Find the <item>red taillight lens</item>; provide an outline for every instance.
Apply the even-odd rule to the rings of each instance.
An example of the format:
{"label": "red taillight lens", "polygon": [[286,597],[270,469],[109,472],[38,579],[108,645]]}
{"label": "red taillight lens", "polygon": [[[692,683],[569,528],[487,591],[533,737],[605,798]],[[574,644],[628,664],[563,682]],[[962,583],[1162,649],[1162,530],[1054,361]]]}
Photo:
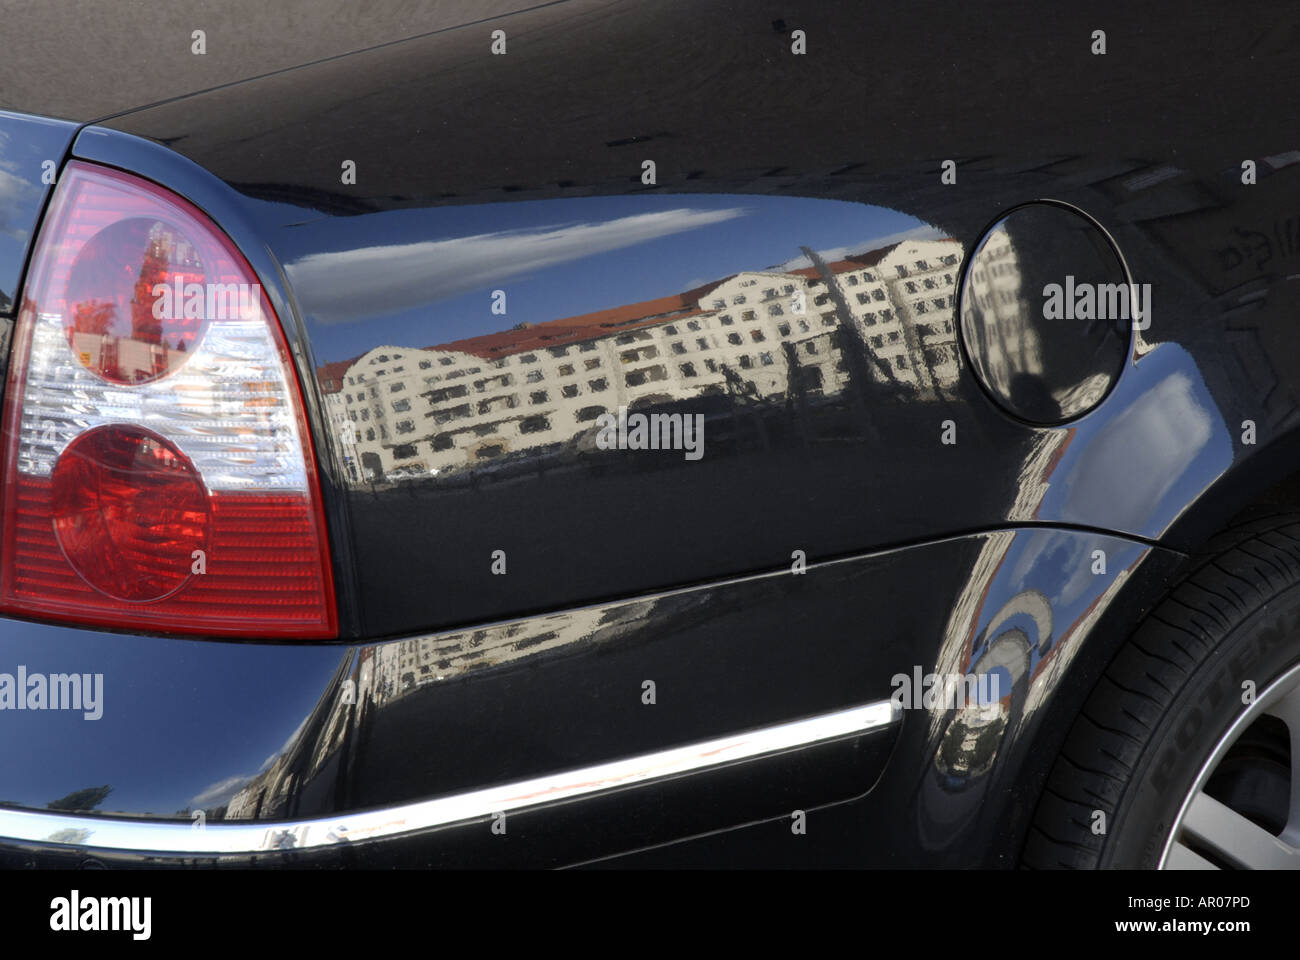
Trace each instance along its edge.
{"label": "red taillight lens", "polygon": [[277,318],[246,260],[198,208],[145,180],[77,161],[62,174],[40,238],[16,331],[4,416],[4,525],[0,547],[0,610],[47,619],[181,633],[276,638],[322,638],[336,635],[332,581],[313,453],[299,388]]}
{"label": "red taillight lens", "polygon": [[86,583],[113,599],[146,603],[167,598],[188,581],[198,556],[206,557],[212,518],[208,495],[197,473],[183,453],[165,439],[142,428],[114,425],[95,429],[77,437],[62,453],[52,473],[51,494],[54,533],[66,559]]}

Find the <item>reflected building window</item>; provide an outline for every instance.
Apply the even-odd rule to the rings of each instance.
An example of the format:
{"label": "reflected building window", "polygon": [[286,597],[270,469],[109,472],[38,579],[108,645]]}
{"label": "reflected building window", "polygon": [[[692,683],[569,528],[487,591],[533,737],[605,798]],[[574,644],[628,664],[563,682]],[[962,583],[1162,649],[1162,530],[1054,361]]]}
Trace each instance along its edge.
{"label": "reflected building window", "polygon": [[[654,409],[698,398],[733,398],[733,402],[771,404],[770,410],[789,410],[786,398],[797,392],[805,401],[834,402],[856,377],[870,377],[892,389],[934,392],[955,382],[957,369],[955,339],[949,319],[912,326],[914,315],[952,307],[950,297],[908,297],[906,291],[933,290],[953,275],[940,272],[959,260],[955,240],[896,243],[864,256],[806,267],[739,272],[677,300],[663,298],[545,323],[529,324],[426,350],[416,363],[393,364],[401,356],[390,347],[379,348],[342,366],[332,365],[331,388],[321,381],[335,421],[379,420],[347,455],[361,465],[367,479],[426,477],[436,479],[501,458],[557,455],[556,464],[572,463],[572,452],[592,449],[593,421],[610,408]],[[414,386],[427,416],[393,421],[397,442],[386,440],[385,415],[411,412],[407,398],[371,406],[382,391],[397,395]],[[570,378],[604,369],[604,358],[618,358],[619,382],[600,375],[585,380],[586,390]],[[747,288],[762,292],[765,309],[726,310],[726,305],[747,303]],[[899,322],[907,335],[865,336],[868,327]],[[524,364],[530,390],[518,394],[508,366]],[[714,322],[731,328],[716,340],[699,334]],[[584,395],[611,392],[608,405],[584,404]],[[361,383],[363,366],[374,381],[354,393],[340,388]],[[746,349],[775,339],[782,348],[749,353]],[[550,378],[569,381],[550,391],[539,387]],[[865,369],[850,349],[855,342],[868,359]],[[662,363],[659,344],[665,343],[674,363]],[[695,363],[686,359],[695,348],[703,354]],[[474,378],[484,368],[502,372]],[[583,353],[581,368],[569,358]],[[741,321],[748,337],[734,327]]]}

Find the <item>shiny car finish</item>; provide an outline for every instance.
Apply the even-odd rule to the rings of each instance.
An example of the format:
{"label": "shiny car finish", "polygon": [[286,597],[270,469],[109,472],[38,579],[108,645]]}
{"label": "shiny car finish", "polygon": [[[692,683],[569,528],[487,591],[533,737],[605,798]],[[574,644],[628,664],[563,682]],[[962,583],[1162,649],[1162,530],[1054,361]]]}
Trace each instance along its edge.
{"label": "shiny car finish", "polygon": [[[0,157],[22,203],[0,211],[0,291],[14,291],[45,194],[37,158],[89,161],[132,172],[187,198],[220,225],[250,262],[282,323],[316,440],[341,627],[336,643],[235,643],[0,621],[0,669],[103,674],[101,718],[8,713],[0,755],[0,863],[570,865],[645,851],[627,862],[846,863],[885,867],[1015,864],[1047,771],[1084,697],[1131,627],[1186,567],[1188,555],[1228,519],[1262,503],[1294,504],[1300,354],[1294,269],[1300,176],[1292,106],[1256,99],[1257,69],[1296,76],[1293,51],[1242,26],[1207,41],[1195,16],[1162,21],[1163,41],[1133,52],[1145,20],[1126,7],[1041,21],[1011,7],[996,16],[946,7],[868,12],[840,3],[741,11],[725,3],[618,4],[573,0],[494,17],[184,96],[173,89],[67,123],[0,114]],[[880,707],[912,672],[998,675],[1001,697],[971,708],[888,711],[876,722],[788,743],[789,724]],[[1055,276],[1149,286],[1149,314],[1082,328],[1044,319],[1041,287]],[[604,780],[609,766],[739,738],[771,746],[633,781]],[[1142,77],[1200,90],[1210,70],[1217,97],[1151,114]],[[62,822],[31,815],[55,799],[103,783],[112,791]],[[636,417],[659,417],[668,450],[628,441]],[[794,809],[822,818],[821,839],[790,842]],[[596,772],[600,788],[552,795],[536,785]],[[178,842],[175,830],[201,808],[212,839]],[[1094,20],[1109,32],[1110,53],[1089,53]],[[504,837],[491,826],[527,783]],[[790,54],[794,29],[805,31],[809,54]],[[1259,180],[1243,185],[1240,163],[1253,157]],[[493,29],[506,31],[508,53],[491,53]]]}
{"label": "shiny car finish", "polygon": [[0,195],[0,315],[9,316],[15,311],[18,291],[32,241],[49,189],[57,174],[58,162],[65,152],[77,130],[77,124],[40,117],[20,116],[0,109],[0,145],[4,150],[5,162],[0,174],[3,191]]}

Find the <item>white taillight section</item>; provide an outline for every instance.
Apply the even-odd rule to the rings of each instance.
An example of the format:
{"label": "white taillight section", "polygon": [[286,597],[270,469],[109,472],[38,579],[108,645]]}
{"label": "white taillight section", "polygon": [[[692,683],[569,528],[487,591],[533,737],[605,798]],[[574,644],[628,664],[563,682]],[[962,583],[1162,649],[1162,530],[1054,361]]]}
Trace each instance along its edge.
{"label": "white taillight section", "polygon": [[45,311],[36,318],[19,434],[18,470],[26,475],[49,476],[63,448],[82,432],[107,423],[132,423],[157,431],[172,441],[192,462],[211,491],[282,491],[306,494],[308,487],[294,393],[289,384],[278,349],[265,318],[210,322],[192,355],[182,368],[160,380],[129,386],[106,382],[78,360],[64,331],[62,313]]}

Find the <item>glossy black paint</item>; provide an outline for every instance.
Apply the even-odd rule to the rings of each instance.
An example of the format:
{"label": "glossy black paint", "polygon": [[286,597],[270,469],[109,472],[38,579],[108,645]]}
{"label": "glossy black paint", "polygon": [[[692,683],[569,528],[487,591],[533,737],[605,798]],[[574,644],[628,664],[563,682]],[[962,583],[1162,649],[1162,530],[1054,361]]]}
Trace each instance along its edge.
{"label": "glossy black paint", "polygon": [[[321,449],[347,645],[258,646],[126,637],[4,622],[4,659],[99,664],[148,709],[179,676],[200,722],[171,724],[141,751],[142,726],[173,710],[101,720],[96,762],[74,753],[71,722],[40,762],[13,756],[1,796],[36,807],[113,773],[123,811],[169,815],[217,785],[262,796],[254,816],[308,815],[437,794],[889,696],[892,674],[1012,663],[1013,690],[992,718],[909,710],[895,743],[864,746],[860,765],[829,770],[796,754],[762,774],[756,765],[633,793],[523,815],[529,842],[493,847],[481,822],[414,840],[290,858],[294,862],[573,863],[758,819],[734,835],[646,855],[683,861],[752,843],[773,859],[901,866],[1013,864],[1048,764],[1101,666],[1204,536],[1297,470],[1298,314],[1296,104],[1257,96],[1261,75],[1283,84],[1300,76],[1287,35],[1258,29],[1275,7],[1225,23],[1187,12],[1159,21],[1160,43],[1148,42],[1151,11],[1092,8],[1043,19],[1022,8],[870,10],[833,3],[762,12],[725,3],[640,4],[567,3],[504,18],[512,52],[493,59],[484,29],[455,30],[158,106],[81,132],[73,153],[144,174],[192,199],[226,229],[253,263],[287,329]],[[839,408],[752,410],[742,392],[716,413],[733,433],[698,462],[661,458],[644,470],[632,451],[580,450],[564,468],[527,455],[515,476],[369,483],[349,471],[345,438],[327,411],[335,367],[361,354],[332,345],[339,325],[360,331],[366,348],[447,346],[422,265],[408,263],[394,279],[414,284],[431,335],[395,343],[401,318],[321,293],[309,266],[324,260],[342,286],[374,283],[366,246],[467,245],[472,220],[521,227],[529,201],[548,206],[543,223],[598,222],[586,209],[622,197],[629,210],[786,200],[805,210],[841,203],[898,211],[968,251],[1008,209],[1047,198],[1092,216],[1113,239],[1135,282],[1152,284],[1152,316],[1100,406],[1063,426],[1037,426],[1006,414],[980,388],[963,356],[947,390],[875,389],[860,375]],[[579,625],[589,602],[624,630],[574,632],[575,641],[421,686],[352,714],[337,701],[340,683],[436,629],[435,653],[522,614],[525,634],[548,634],[551,613]],[[787,812],[794,801],[824,818],[828,840],[791,848]],[[641,301],[653,263],[609,277],[609,307]],[[510,286],[509,264],[474,258],[478,294]],[[538,287],[562,305],[583,300],[558,274],[538,270]],[[635,694],[650,676],[681,699],[645,709]],[[1192,93],[1151,111],[1150,76]],[[788,29],[806,28],[816,56],[790,57]],[[1087,52],[1100,17],[1112,44],[1103,62]],[[821,240],[769,229],[792,252]],[[166,768],[183,754],[194,793]],[[509,576],[491,574],[493,549],[508,552]],[[808,574],[789,574],[792,551],[808,553]],[[643,159],[657,161],[656,187],[640,182]],[[1258,162],[1258,183],[1241,183],[1242,160]],[[944,158],[957,159],[957,183],[941,181]],[[340,183],[342,161],[356,161],[357,183]],[[544,321],[572,317],[580,307],[560,305]],[[658,296],[685,292],[665,274]]]}
{"label": "glossy black paint", "polygon": [[0,220],[0,317],[12,316],[18,307],[16,295],[39,218],[43,210],[50,186],[77,129],[75,124],[0,110]]}
{"label": "glossy black paint", "polygon": [[[481,23],[536,4],[526,0],[428,0],[371,6],[362,13],[345,0],[318,0],[273,4],[249,0],[228,0],[216,8],[200,5],[87,7],[59,4],[6,9],[4,54],[0,59],[0,107],[87,123],[203,90],[431,32]],[[203,32],[202,50],[197,44],[196,29]]]}
{"label": "glossy black paint", "polygon": [[[302,863],[378,855],[440,863],[574,863],[747,822],[767,821],[846,802],[863,810],[861,822],[889,828],[843,839],[869,865],[1006,864],[1014,841],[1000,832],[1009,808],[992,797],[1032,797],[1033,771],[1051,757],[1032,748],[1061,731],[1053,699],[1087,691],[1062,689],[1081,653],[1112,649],[1123,637],[1111,625],[1133,615],[1119,588],[1129,579],[1165,577],[1179,561],[1175,554],[1111,536],[1045,528],[990,533],[646,599],[472,631],[361,647],[238,644],[120,637],[111,649],[99,633],[9,622],[8,651],[32,672],[104,672],[102,717],[9,714],[23,729],[3,744],[4,792],[9,801],[34,808],[101,781],[114,787],[99,812],[182,817],[202,807],[210,820],[312,817],[395,803],[565,769],[892,696],[894,673],[1001,673],[1003,698],[990,710],[908,709],[900,729],[710,772],[522,815],[529,839],[506,854],[482,847],[488,819],[430,832],[428,842],[391,841],[300,855]],[[639,700],[643,677],[656,678],[660,697],[653,707]],[[1107,573],[1091,572],[1096,550],[1106,552]],[[32,745],[72,743],[78,748],[33,750]],[[915,605],[888,602],[900,595],[921,597]],[[155,729],[160,712],[172,718],[168,730]],[[921,601],[935,595],[954,598],[949,605]],[[978,738],[991,723],[1001,736]]]}
{"label": "glossy black paint", "polygon": [[[120,639],[123,649],[105,648],[98,633],[32,625],[18,628],[12,655],[34,673],[103,673],[106,696],[103,717],[64,725],[79,730],[86,755],[98,757],[116,793],[101,809],[135,815],[170,816],[214,784],[229,780],[239,818],[315,817],[355,808],[381,806],[574,768],[889,698],[891,675],[911,666],[918,642],[942,634],[950,612],[942,606],[896,610],[886,623],[875,610],[915,582],[928,581],[946,593],[979,592],[988,584],[967,585],[969,576],[986,576],[977,560],[989,542],[1014,539],[1006,532],[813,566],[804,575],[786,572],[453,633],[421,636],[362,647],[209,643],[178,639]],[[39,713],[13,713],[16,736],[5,742],[3,798],[35,807],[78,788],[69,782],[86,772],[82,753],[43,759],[39,776],[21,758],[49,721]],[[142,749],[124,765],[111,744],[149,741],[189,742],[193,774],[168,768],[174,758]],[[151,729],[158,710],[175,711],[183,702],[188,720],[165,732]],[[1062,532],[1054,542],[1096,542],[1114,553],[1122,545],[1111,538]],[[269,689],[279,690],[276,715],[246,712]],[[650,678],[662,692],[653,708],[641,702],[642,683]],[[201,803],[216,818],[224,803]],[[938,662],[933,649],[916,663]],[[1093,591],[1109,579],[1090,578]]]}
{"label": "glossy black paint", "polygon": [[979,382],[1008,413],[1034,424],[1056,424],[1076,418],[1101,402],[1119,377],[1130,355],[1131,330],[1145,327],[1144,320],[1129,315],[1132,288],[1121,258],[1100,226],[1079,211],[1061,204],[1033,203],[1016,208],[993,224],[974,246],[964,271],[959,309],[963,347]]}
{"label": "glossy black paint", "polygon": [[[1172,83],[1188,65],[1169,51],[1196,41],[1194,19],[1167,24],[1167,39],[1139,62],[1111,56],[1102,88],[1082,91],[1070,72],[1091,64],[1084,19],[1070,14],[1035,40],[1062,52],[1050,60],[1012,41],[998,17],[944,24],[961,32],[972,79],[960,101],[931,93],[932,123],[907,123],[908,96],[883,96],[854,53],[888,35],[898,62],[920,62],[934,34],[824,4],[798,11],[820,43],[815,60],[788,55],[790,38],[756,16],[733,23],[728,5],[627,5],[567,4],[506,17],[501,28],[530,37],[496,58],[479,29],[455,30],[221,89],[121,117],[109,126],[168,145],[217,175],[291,286],[325,405],[331,385],[366,348],[458,345],[465,329],[420,251],[465,260],[482,332],[507,331],[517,321],[488,312],[493,289],[513,295],[514,264],[468,241],[488,229],[604,221],[587,212],[598,198],[628,196],[629,213],[659,204],[774,203],[777,196],[857,203],[898,211],[968,250],[1000,214],[1036,197],[1068,202],[1097,220],[1117,242],[1135,282],[1153,285],[1153,317],[1110,403],[1065,428],[1037,428],[1008,417],[985,398],[964,364],[947,391],[914,393],[868,372],[852,378],[840,409],[792,416],[794,390],[762,405],[733,390],[714,409],[677,399],[663,410],[717,417],[728,439],[698,461],[617,451],[525,455],[495,469],[369,488],[331,420],[321,418],[351,524],[362,637],[398,635],[776,568],[796,549],[824,558],[1007,523],[1069,523],[1160,539],[1204,490],[1257,450],[1230,442],[1244,418],[1263,424],[1270,443],[1294,433],[1292,287],[1279,272],[1218,298],[1202,284],[1241,285],[1217,260],[1229,208],[1284,209],[1299,167],[1283,166],[1246,191],[1219,142],[1185,137],[1178,107],[1153,120],[1144,106],[1118,96],[1104,114],[1094,104],[1159,64]],[[1277,155],[1282,119],[1224,105],[1210,110],[1233,138],[1231,155]],[[644,265],[609,271],[594,242],[585,253],[608,287],[605,307],[682,293],[685,277],[646,283]],[[1018,92],[1021,116],[1050,95],[1051,115],[1075,117],[1070,127],[1019,128],[995,107],[1012,64],[1035,70],[1036,84]],[[555,321],[602,305],[563,271],[538,269],[526,296],[557,304],[538,319]],[[77,144],[77,155],[109,162],[128,156],[136,168],[184,192],[188,184],[155,173],[140,149],[91,130]],[[1185,388],[1195,431],[1163,407],[1107,428],[1160,377],[1166,393]],[[1021,496],[1025,467],[1048,445],[1064,450],[1042,503]],[[840,78],[833,98],[809,101],[809,64]],[[770,229],[772,245],[795,253],[818,238]],[[958,156],[956,185],[916,156]],[[1237,59],[1211,59],[1225,84],[1248,81]],[[1042,333],[1049,356],[1078,348],[1056,328]],[[719,278],[720,250],[701,262],[700,278]],[[1136,27],[1133,13],[1113,12],[1112,33]],[[443,427],[416,430],[424,457]],[[643,159],[657,162],[656,187],[640,183]],[[1144,364],[1168,340],[1182,356]],[[509,557],[508,577],[493,573],[494,550]],[[904,320],[898,332],[916,344],[919,324]],[[808,135],[793,136],[785,118],[795,112]],[[356,184],[342,182],[343,161],[356,162]],[[956,426],[957,444],[941,444],[946,420]],[[961,497],[946,495],[949,477],[962,477]],[[686,95],[708,79],[708,103]],[[1224,323],[1249,328],[1223,342]],[[1169,142],[1179,143],[1176,168],[1165,158]],[[554,563],[558,543],[575,562]],[[808,447],[808,433],[835,439]],[[938,317],[955,326],[954,306]]]}
{"label": "glossy black paint", "polygon": [[[495,462],[491,468],[375,485],[352,480],[337,419],[324,417],[327,385],[345,392],[349,363],[322,363],[316,346],[328,344],[335,321],[321,322],[323,306],[290,281],[322,249],[372,244],[368,237],[389,235],[397,248],[441,242],[443,209],[324,218],[273,226],[284,210],[226,192],[204,177],[199,205],[243,214],[218,220],[247,245],[268,237],[259,270],[268,286],[290,280],[280,299],[302,319],[300,370],[310,361],[321,391],[316,414],[324,447],[334,453],[331,495],[343,499],[358,563],[338,570],[365,604],[358,633],[372,637],[474,622],[762,570],[785,564],[795,548],[820,559],[997,525],[1031,522],[1070,523],[1155,539],[1249,448],[1236,449],[1198,362],[1183,343],[1158,341],[1179,331],[1186,290],[1136,231],[1127,254],[1137,278],[1154,286],[1155,315],[1114,388],[1113,401],[1062,427],[1036,427],[1013,419],[991,402],[959,359],[944,379],[913,385],[862,371],[876,358],[835,308],[848,382],[837,402],[811,407],[790,389],[765,402],[733,388],[709,404],[682,401],[652,409],[704,415],[722,436],[698,462],[676,453],[591,450],[592,443]],[[91,128],[76,143],[76,155],[133,168],[189,196],[183,166],[137,142]],[[933,205],[903,209],[921,223],[945,223],[942,234],[975,238],[1024,175],[987,182],[976,214],[957,221]],[[410,318],[358,315],[349,319],[367,344],[405,349],[388,330]],[[1055,184],[1057,196],[1084,208],[1106,199],[1099,189]],[[1236,376],[1258,377],[1246,364],[1289,362],[1282,352],[1267,361],[1246,344]],[[859,176],[852,191],[862,198],[885,200],[884,189]],[[327,261],[344,285],[371,282],[348,274],[350,257]],[[504,550],[511,572],[504,578],[492,571],[493,551]],[[482,285],[484,311],[496,282],[488,260]],[[904,319],[904,341],[920,341],[920,320]],[[541,275],[544,294],[562,297],[568,288]],[[1154,400],[1140,417],[1125,414],[1140,395]],[[945,487],[953,474],[963,477],[962,497],[947,496]],[[574,563],[552,562],[559,543],[568,545]],[[1270,432],[1288,432],[1294,413],[1278,410],[1281,420]],[[615,284],[643,282],[629,269],[613,277]],[[1210,374],[1224,376],[1219,347],[1215,347]],[[574,200],[545,218],[573,217]],[[1044,342],[1067,334],[1053,326],[1041,331]],[[955,307],[947,306],[938,315],[955,328]],[[616,528],[635,532],[630,544],[610,533]],[[355,257],[351,268],[363,272],[372,260]],[[948,420],[957,442],[943,443]],[[793,252],[801,237],[781,243]]]}

